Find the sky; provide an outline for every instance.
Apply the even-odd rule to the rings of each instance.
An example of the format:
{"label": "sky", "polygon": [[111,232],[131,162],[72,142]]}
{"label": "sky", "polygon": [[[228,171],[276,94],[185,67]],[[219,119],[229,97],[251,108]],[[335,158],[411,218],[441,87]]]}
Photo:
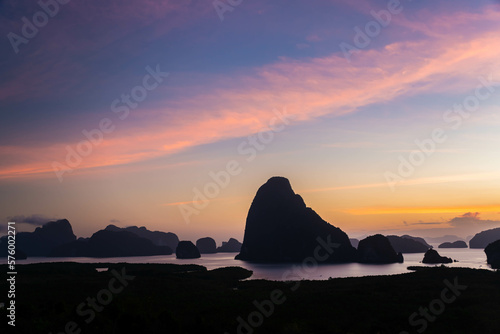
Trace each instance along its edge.
{"label": "sky", "polygon": [[272,176],[287,176],[295,190],[322,218],[356,238],[375,233],[432,236],[451,234],[463,238],[500,225],[500,109],[500,34],[500,3],[496,1],[392,0],[388,1],[340,0],[281,1],[241,0],[200,1],[196,0],[155,1],[105,0],[90,3],[67,0],[18,1],[2,0],[0,6],[0,217],[5,221],[16,220],[19,230],[29,231],[49,220],[68,218],[77,236],[86,237],[110,224],[145,226],[152,230],[176,232],[182,240],[211,236],[219,243],[233,236],[242,242],[246,215],[257,189]]}

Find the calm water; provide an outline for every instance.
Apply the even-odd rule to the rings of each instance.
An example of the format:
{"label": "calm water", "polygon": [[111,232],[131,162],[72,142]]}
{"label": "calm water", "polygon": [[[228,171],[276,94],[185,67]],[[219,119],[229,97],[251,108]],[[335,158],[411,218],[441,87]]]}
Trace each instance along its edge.
{"label": "calm water", "polygon": [[[69,257],[53,258],[30,258],[26,260],[17,260],[18,264],[53,262],[66,262],[97,263],[107,262],[114,263],[124,262],[131,263],[162,263],[185,264],[199,264],[211,269],[230,266],[239,266],[253,271],[252,279],[285,280],[307,279],[314,280],[320,280],[339,277],[351,277],[398,274],[410,272],[406,267],[417,265],[424,265],[419,262],[423,259],[423,253],[413,254],[404,254],[405,262],[401,264],[375,265],[357,264],[359,263],[321,265],[314,267],[307,267],[300,264],[254,264],[233,259],[237,253],[220,253],[218,254],[204,254],[200,259],[182,260],[176,259],[174,255],[162,256],[106,258],[73,258]],[[446,265],[452,267],[462,267],[490,269],[486,262],[486,255],[482,249],[437,249],[440,255],[447,256],[460,262]]]}

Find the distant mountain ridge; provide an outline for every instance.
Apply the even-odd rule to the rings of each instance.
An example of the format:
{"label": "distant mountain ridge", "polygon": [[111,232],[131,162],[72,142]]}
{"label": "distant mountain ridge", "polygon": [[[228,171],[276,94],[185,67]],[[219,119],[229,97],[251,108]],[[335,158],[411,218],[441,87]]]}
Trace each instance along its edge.
{"label": "distant mountain ridge", "polygon": [[487,247],[490,243],[492,243],[497,240],[500,240],[500,228],[496,228],[492,229],[486,230],[476,234],[469,242],[469,248],[483,249]]}
{"label": "distant mountain ridge", "polygon": [[388,235],[387,237],[389,241],[393,247],[396,252],[407,253],[424,253],[431,247],[421,238],[412,237],[407,235],[402,236]]}
{"label": "distant mountain ridge", "polygon": [[[406,235],[400,236],[371,235],[362,240],[350,239],[345,232],[322,219],[313,209],[307,207],[302,197],[294,192],[289,180],[283,177],[272,177],[259,188],[251,204],[247,217],[243,243],[232,237],[217,248],[214,239],[209,237],[198,239],[195,246],[191,241],[186,241],[181,248],[180,257],[198,257],[194,249],[203,254],[222,252],[237,252],[236,259],[257,262],[299,262],[317,255],[318,246],[326,245],[331,252],[319,262],[328,263],[346,263],[351,262],[374,263],[390,263],[402,261],[402,253],[414,253],[425,252],[430,257],[438,258],[434,252],[427,251],[432,247],[423,238]],[[179,240],[177,235],[171,232],[151,231],[143,226],[118,227],[110,224],[103,230],[98,231],[89,238],[76,238],[67,218],[55,221],[50,221],[31,232],[19,232],[16,236],[16,246],[19,258],[38,256],[78,256],[101,257],[159,255],[168,255],[178,250]],[[500,228],[480,232],[470,239],[470,248],[484,248],[495,241],[500,240]],[[438,248],[467,248],[466,242],[460,241],[445,242]],[[7,248],[7,236],[0,237],[0,257],[5,257]],[[352,242],[359,248],[352,247]],[[446,240],[453,236],[445,236]]]}
{"label": "distant mountain ridge", "polygon": [[428,248],[432,248],[433,247],[429,244],[427,242],[424,238],[420,237],[416,237],[408,235],[403,235],[400,237],[413,240],[418,242],[428,247]]}
{"label": "distant mountain ridge", "polygon": [[[42,226],[37,228],[32,232],[20,232],[16,234],[16,249],[23,252],[29,257],[48,256],[53,248],[63,244],[71,242],[76,240],[76,237],[73,232],[71,225],[67,219],[62,219],[60,220],[48,222]],[[7,237],[5,236],[0,239],[0,249],[3,249],[7,247]]]}
{"label": "distant mountain ridge", "polygon": [[50,257],[94,257],[98,258],[107,257],[146,256],[161,255],[169,255],[173,252],[171,248],[167,246],[158,246],[148,239],[140,237],[133,233],[128,231],[120,231],[100,230],[92,235],[89,239],[81,239],[55,247],[49,254]]}
{"label": "distant mountain ridge", "polygon": [[458,241],[452,242],[445,242],[439,245],[438,248],[468,248],[467,243],[466,245],[465,241],[459,240]]}
{"label": "distant mountain ridge", "polygon": [[175,250],[179,242],[178,236],[174,233],[170,232],[150,231],[146,227],[142,226],[142,227],[133,226],[122,228],[118,227],[114,225],[108,225],[104,230],[115,231],[126,231],[131,232],[135,234],[140,237],[148,239],[158,246],[167,246],[174,250]]}
{"label": "distant mountain ridge", "polygon": [[440,244],[446,242],[453,242],[457,240],[460,240],[461,238],[455,235],[443,235],[445,236],[436,237],[432,237],[426,236],[425,239],[426,240],[434,244]]}
{"label": "distant mountain ridge", "polygon": [[[94,257],[98,258],[107,257],[170,255],[178,249],[179,239],[176,234],[171,232],[151,231],[144,227],[133,226],[122,228],[109,224],[105,229],[97,231],[89,238],[78,238],[74,235],[70,222],[66,219],[56,221],[51,221],[37,228],[32,232],[19,232],[16,236],[16,257],[21,260],[31,256],[50,257]],[[210,237],[199,239],[203,242],[210,241],[210,250],[202,253],[231,252],[239,252],[242,243],[231,237],[228,242],[223,242],[221,247],[216,247],[215,241]],[[0,257],[7,257],[7,236],[2,236],[0,240]]]}
{"label": "distant mountain ridge", "polygon": [[218,247],[217,246],[216,252],[240,252],[242,245],[237,239],[231,238],[226,242],[222,242],[222,245]]}

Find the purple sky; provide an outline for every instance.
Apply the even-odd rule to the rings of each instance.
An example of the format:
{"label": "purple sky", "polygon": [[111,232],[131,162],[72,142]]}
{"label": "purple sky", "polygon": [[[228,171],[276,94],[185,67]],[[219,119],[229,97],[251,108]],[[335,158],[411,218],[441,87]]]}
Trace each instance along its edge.
{"label": "purple sky", "polygon": [[[456,234],[464,237],[480,229],[499,225],[500,215],[499,103],[500,91],[499,41],[500,14],[498,1],[265,1],[110,1],[88,2],[44,0],[36,1],[0,1],[0,193],[0,212],[2,217],[69,218],[78,236],[86,236],[114,221],[117,226],[145,225],[152,229],[177,232],[183,239],[212,235],[219,242],[232,236],[242,239],[247,210],[258,187],[274,174],[289,177],[296,192],[326,220],[355,236],[382,230],[400,234],[418,229],[417,234]],[[211,187],[213,176],[231,166],[234,173],[226,184]],[[196,203],[198,190],[207,200]],[[414,161],[405,171],[402,161]]]}

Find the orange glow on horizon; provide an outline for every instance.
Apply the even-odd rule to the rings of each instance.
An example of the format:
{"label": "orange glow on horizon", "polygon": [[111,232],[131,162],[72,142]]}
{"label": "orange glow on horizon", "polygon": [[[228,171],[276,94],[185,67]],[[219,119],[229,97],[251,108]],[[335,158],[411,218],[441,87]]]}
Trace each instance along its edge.
{"label": "orange glow on horizon", "polygon": [[370,215],[393,214],[421,214],[444,213],[462,214],[466,212],[500,212],[500,205],[475,205],[473,206],[463,206],[435,207],[367,207],[344,210],[343,211],[350,214],[357,215]]}

